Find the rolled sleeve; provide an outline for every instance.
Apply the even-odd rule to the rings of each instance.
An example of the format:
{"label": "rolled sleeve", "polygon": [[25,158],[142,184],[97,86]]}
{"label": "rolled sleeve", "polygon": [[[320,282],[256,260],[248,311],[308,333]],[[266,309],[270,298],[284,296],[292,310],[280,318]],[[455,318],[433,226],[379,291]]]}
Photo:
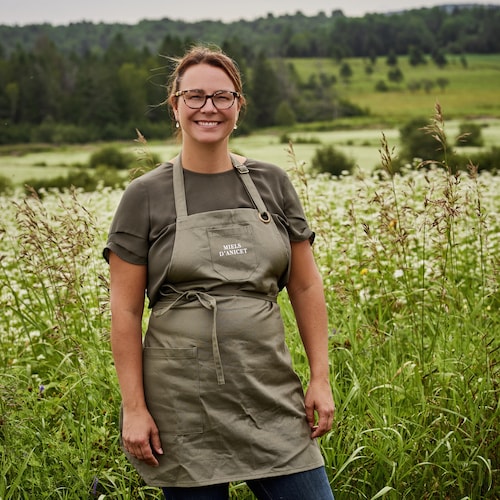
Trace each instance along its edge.
{"label": "rolled sleeve", "polygon": [[133,181],[126,189],[121,199],[113,219],[108,236],[107,243],[103,251],[103,255],[106,260],[109,260],[109,251],[115,253],[122,259],[130,263],[142,265],[147,264],[148,253],[149,249],[149,229],[150,225],[149,204],[147,193],[143,188],[140,182]]}

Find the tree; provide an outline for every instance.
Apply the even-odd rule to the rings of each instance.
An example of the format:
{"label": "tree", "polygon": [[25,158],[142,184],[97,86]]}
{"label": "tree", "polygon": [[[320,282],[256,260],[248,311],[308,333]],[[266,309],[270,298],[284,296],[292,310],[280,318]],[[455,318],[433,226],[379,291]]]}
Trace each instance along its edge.
{"label": "tree", "polygon": [[445,89],[449,84],[449,79],[448,79],[444,77],[440,77],[436,79],[436,83],[443,92]]}
{"label": "tree", "polygon": [[399,67],[395,67],[395,68],[390,69],[388,73],[388,80],[395,83],[399,83],[404,80],[404,76],[402,72]]}
{"label": "tree", "polygon": [[118,108],[120,111],[122,121],[143,122],[146,110],[146,90],[147,74],[145,70],[132,63],[123,63],[119,69],[117,75],[118,82],[116,95]]}
{"label": "tree", "polygon": [[378,80],[375,86],[375,90],[378,92],[387,92],[389,89],[387,83],[383,80]]}
{"label": "tree", "polygon": [[353,73],[351,67],[348,62],[343,62],[340,69],[339,74],[340,72],[340,76],[345,83],[348,83]]}
{"label": "tree", "polygon": [[407,84],[407,86],[408,90],[412,93],[414,93],[420,90],[422,86],[422,85],[421,81],[412,79]]}
{"label": "tree", "polygon": [[397,66],[398,62],[397,57],[394,51],[394,50],[391,49],[388,54],[387,56],[386,63],[389,66]]}
{"label": "tree", "polygon": [[437,49],[432,53],[431,57],[434,63],[440,68],[442,68],[447,65],[447,60],[445,56],[443,51],[441,49]]}
{"label": "tree", "polygon": [[279,105],[276,111],[275,116],[275,121],[276,125],[285,126],[290,126],[296,124],[296,116],[293,110],[290,105],[287,101],[282,101]]}
{"label": "tree", "polygon": [[9,101],[9,117],[13,123],[16,119],[19,103],[19,86],[17,82],[11,82],[6,85],[5,89],[5,93]]}
{"label": "tree", "polygon": [[419,46],[411,45],[409,48],[408,56],[409,64],[413,66],[416,66],[426,64],[426,62],[424,54],[422,50]]}
{"label": "tree", "polygon": [[249,94],[249,99],[251,102],[249,117],[255,126],[260,127],[270,126],[274,124],[274,119],[279,102],[281,102],[280,94],[280,90],[277,77],[271,64],[262,51],[258,56],[252,69],[251,84]]}

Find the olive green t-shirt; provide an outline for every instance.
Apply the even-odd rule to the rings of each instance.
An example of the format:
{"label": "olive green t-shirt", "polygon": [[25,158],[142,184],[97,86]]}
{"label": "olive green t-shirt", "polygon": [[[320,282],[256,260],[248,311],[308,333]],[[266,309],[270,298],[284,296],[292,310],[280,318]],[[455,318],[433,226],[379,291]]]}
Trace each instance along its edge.
{"label": "olive green t-shirt", "polygon": [[[107,260],[110,250],[129,263],[148,266],[147,293],[151,308],[157,300],[160,289],[165,280],[165,274],[172,254],[175,235],[176,215],[173,191],[173,174],[172,163],[164,163],[153,170],[131,182],[124,192],[112,222],[106,246],[103,253]],[[308,226],[299,198],[286,172],[276,165],[247,159],[245,165],[268,210],[271,214],[283,238],[293,241],[314,240],[314,234]],[[212,174],[201,174],[187,170],[183,170],[188,214],[238,208],[254,208],[236,168],[222,173]]]}

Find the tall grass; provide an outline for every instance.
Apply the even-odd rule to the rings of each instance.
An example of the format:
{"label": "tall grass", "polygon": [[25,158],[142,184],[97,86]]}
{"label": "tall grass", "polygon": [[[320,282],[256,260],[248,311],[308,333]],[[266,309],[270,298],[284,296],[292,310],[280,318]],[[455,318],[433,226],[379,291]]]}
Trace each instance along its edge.
{"label": "tall grass", "polygon": [[[499,298],[499,178],[478,174],[471,164],[469,175],[451,175],[452,168],[445,162],[441,167],[420,168],[400,176],[391,171],[393,152],[382,136],[381,155],[385,170],[383,178],[346,178],[338,182],[312,182],[299,167],[297,179],[306,191],[305,204],[318,232],[316,251],[325,276],[332,328],[331,345],[332,376],[337,408],[336,428],[322,443],[337,498],[498,498],[498,445]],[[438,105],[428,130],[442,147],[446,144],[445,126]]]}
{"label": "tall grass", "polygon": [[[336,499],[499,499],[498,477],[498,408],[499,332],[500,178],[477,173],[472,165],[469,174],[452,175],[446,164],[409,169],[402,175],[391,172],[393,150],[382,135],[380,152],[385,171],[377,174],[359,174],[334,180],[326,176],[312,177],[290,148],[290,170],[318,239],[313,247],[324,279],[331,324],[330,349],[333,388],[337,407],[334,429],[320,441]],[[146,499],[161,498],[158,490],[145,486],[120,453],[117,432],[119,394],[108,343],[107,268],[100,254],[121,191],[101,190],[92,194],[70,192],[63,194],[45,193],[43,200],[18,195],[0,199],[1,220],[0,265],[1,282],[0,301],[0,499]],[[290,306],[283,295],[280,301],[287,328],[288,343],[299,375],[306,383],[307,367]],[[445,127],[438,107],[428,129],[444,145]],[[244,483],[233,485],[230,498],[253,499]]]}

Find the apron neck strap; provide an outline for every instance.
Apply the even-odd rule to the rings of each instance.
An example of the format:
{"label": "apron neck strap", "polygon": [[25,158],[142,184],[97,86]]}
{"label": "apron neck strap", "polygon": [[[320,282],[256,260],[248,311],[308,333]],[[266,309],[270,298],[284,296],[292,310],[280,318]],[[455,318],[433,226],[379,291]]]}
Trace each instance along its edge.
{"label": "apron neck strap", "polygon": [[185,189],[183,172],[181,160],[181,156],[180,154],[173,160],[173,186],[176,215],[178,217],[183,216],[187,216],[187,206],[185,194]]}
{"label": "apron neck strap", "polygon": [[257,209],[260,220],[265,223],[269,223],[271,221],[271,217],[262,199],[262,198],[249,174],[249,169],[245,165],[241,164],[233,154],[230,154],[231,159],[233,166],[238,172],[246,190],[252,201]]}
{"label": "apron neck strap", "polygon": [[[230,155],[233,166],[237,171],[250,198],[257,209],[259,218],[262,222],[267,223],[271,222],[271,217],[250,175],[247,167],[239,162],[235,156],[231,154]],[[174,199],[177,217],[187,216],[187,207],[181,155],[180,153],[173,161],[173,177]]]}

